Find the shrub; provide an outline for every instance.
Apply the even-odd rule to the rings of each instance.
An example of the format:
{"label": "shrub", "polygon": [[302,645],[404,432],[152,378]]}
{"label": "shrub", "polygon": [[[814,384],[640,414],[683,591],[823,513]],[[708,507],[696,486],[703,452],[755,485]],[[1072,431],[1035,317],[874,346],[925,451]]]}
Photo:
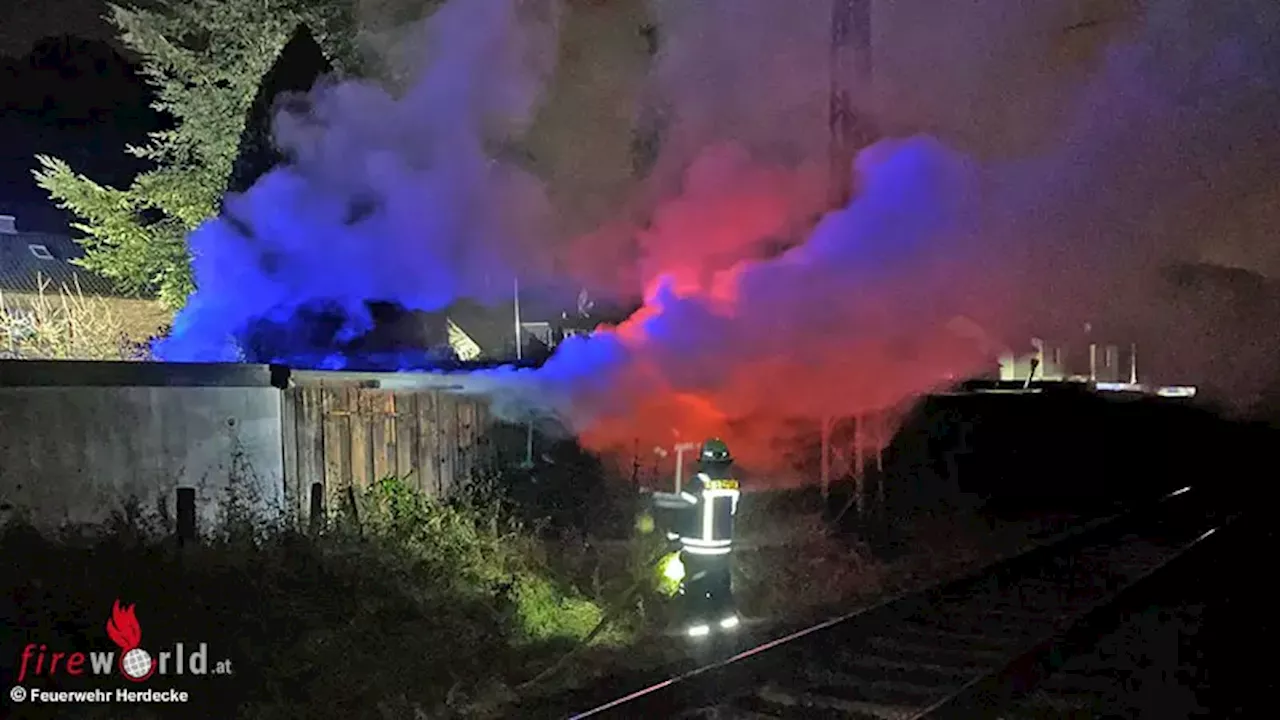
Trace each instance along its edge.
{"label": "shrub", "polygon": [[471,501],[448,503],[428,496],[410,487],[402,478],[388,477],[374,484],[367,493],[368,526],[381,541],[402,549],[421,562],[423,569],[447,578],[470,591],[501,598],[510,604],[519,637],[525,640],[583,639],[603,617],[600,607],[563,589],[549,579],[545,563],[539,561],[542,546],[499,506],[486,507]]}
{"label": "shrub", "polygon": [[[210,660],[232,658],[235,677],[174,678],[170,684],[193,694],[183,716],[271,718],[440,717],[511,698],[510,684],[529,678],[591,632],[603,616],[603,610],[547,571],[541,546],[496,506],[466,501],[444,502],[417,493],[396,478],[387,478],[364,493],[357,509],[310,536],[281,525],[264,528],[259,519],[230,517],[211,540],[183,548],[136,525],[136,517],[94,531],[42,534],[13,523],[0,536],[0,548],[11,561],[0,597],[12,598],[5,617],[13,619],[0,653],[15,659],[28,641],[68,651],[112,650],[102,628],[115,597],[136,605],[145,645],[161,649],[175,642],[208,642]],[[121,716],[148,718],[146,708],[120,706]],[[44,683],[45,687],[75,689],[69,677]],[[626,638],[617,630],[596,640],[609,643]]]}

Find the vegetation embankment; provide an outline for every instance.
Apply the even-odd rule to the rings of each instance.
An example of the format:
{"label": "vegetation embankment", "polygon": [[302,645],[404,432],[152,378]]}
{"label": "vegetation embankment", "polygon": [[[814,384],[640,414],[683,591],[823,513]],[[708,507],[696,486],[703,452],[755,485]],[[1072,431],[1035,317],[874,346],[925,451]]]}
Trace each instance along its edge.
{"label": "vegetation embankment", "polygon": [[[548,568],[546,546],[495,501],[443,502],[424,496],[392,477],[377,484],[359,502],[359,513],[346,513],[321,532],[306,534],[232,512],[210,540],[182,547],[131,512],[107,527],[41,535],[25,524],[10,523],[0,541],[8,564],[5,657],[19,658],[26,642],[65,652],[116,650],[104,628],[114,600],[135,605],[144,649],[158,650],[207,642],[210,665],[223,658],[232,659],[234,676],[152,678],[144,687],[188,689],[192,700],[180,709],[184,717],[309,718],[476,716],[487,705],[510,698],[511,688],[550,664],[599,625],[603,609]],[[113,678],[27,677],[25,685],[50,689],[139,687]],[[152,707],[77,707],[92,717],[166,717],[173,711]],[[591,639],[598,645],[626,643],[634,618],[622,617]],[[27,705],[34,718],[41,710]]]}
{"label": "vegetation embankment", "polygon": [[[208,540],[179,547],[163,517],[130,510],[105,528],[68,530],[51,537],[11,521],[0,540],[7,561],[5,617],[12,618],[3,653],[16,660],[26,643],[46,644],[51,651],[116,651],[104,628],[114,599],[136,605],[144,650],[157,651],[207,642],[210,664],[231,658],[234,675],[153,679],[141,687],[187,689],[192,701],[179,709],[184,717],[309,718],[499,717],[526,697],[683,659],[687,647],[663,635],[676,611],[652,562],[664,552],[660,532],[636,533],[618,526],[615,540],[593,540],[547,523],[530,522],[530,503],[515,504],[495,480],[449,503],[426,496],[389,477],[368,490],[323,529],[303,533],[292,523],[266,522],[232,499],[222,523]],[[899,556],[889,559],[852,537],[835,535],[804,493],[757,493],[744,500],[735,576],[742,610],[749,618],[786,620],[834,606],[858,604],[991,557],[1035,529],[1030,526],[995,533],[961,513],[938,513],[901,523]],[[23,684],[48,689],[138,687],[117,677],[106,678],[30,677]],[[164,717],[175,707],[81,706],[86,717]],[[27,706],[28,717],[58,717],[57,706]]]}

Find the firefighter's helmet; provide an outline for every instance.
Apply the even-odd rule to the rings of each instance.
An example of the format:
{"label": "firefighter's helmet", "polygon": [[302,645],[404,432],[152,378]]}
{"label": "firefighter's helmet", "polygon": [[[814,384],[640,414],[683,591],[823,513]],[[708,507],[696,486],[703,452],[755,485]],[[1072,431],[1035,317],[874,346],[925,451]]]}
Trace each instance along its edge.
{"label": "firefighter's helmet", "polygon": [[700,454],[700,459],[703,462],[720,463],[727,463],[732,462],[732,457],[726,444],[719,438],[713,438],[706,441],[703,445]]}

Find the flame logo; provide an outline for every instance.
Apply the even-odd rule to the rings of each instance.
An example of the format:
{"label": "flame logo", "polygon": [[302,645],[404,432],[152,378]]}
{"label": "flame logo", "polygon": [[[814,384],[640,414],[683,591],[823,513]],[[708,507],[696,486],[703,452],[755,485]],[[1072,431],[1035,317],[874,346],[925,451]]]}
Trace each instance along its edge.
{"label": "flame logo", "polygon": [[125,653],[140,646],[141,630],[135,615],[134,605],[123,607],[117,598],[113,603],[112,616],[108,621],[106,627],[109,636]]}
{"label": "flame logo", "polygon": [[136,682],[141,682],[154,674],[157,665],[147,652],[140,648],[141,630],[135,614],[134,605],[122,606],[118,598],[113,603],[112,614],[106,625],[108,635],[121,649],[119,668],[124,678]]}

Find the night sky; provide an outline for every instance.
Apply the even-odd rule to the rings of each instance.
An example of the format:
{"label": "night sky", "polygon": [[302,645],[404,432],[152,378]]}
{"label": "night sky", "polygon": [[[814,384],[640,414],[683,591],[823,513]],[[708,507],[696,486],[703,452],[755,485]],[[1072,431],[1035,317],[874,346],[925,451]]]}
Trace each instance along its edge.
{"label": "night sky", "polygon": [[113,39],[112,28],[100,18],[107,6],[98,0],[49,0],[38,3],[6,3],[0,14],[0,129],[7,141],[0,145],[0,212],[16,216],[19,230],[67,232],[68,217],[48,200],[47,194],[36,186],[32,175],[36,153],[54,154],[95,179],[114,185],[126,185],[141,163],[121,151],[126,144],[144,142],[148,131],[156,129],[159,119],[149,108],[149,91],[139,79]]}
{"label": "night sky", "polygon": [[101,0],[41,0],[34,2],[19,0],[12,0],[0,6],[0,55],[13,57],[25,54],[38,39],[46,36],[68,34],[92,39],[113,40],[112,28],[100,18],[106,11],[106,3]]}

